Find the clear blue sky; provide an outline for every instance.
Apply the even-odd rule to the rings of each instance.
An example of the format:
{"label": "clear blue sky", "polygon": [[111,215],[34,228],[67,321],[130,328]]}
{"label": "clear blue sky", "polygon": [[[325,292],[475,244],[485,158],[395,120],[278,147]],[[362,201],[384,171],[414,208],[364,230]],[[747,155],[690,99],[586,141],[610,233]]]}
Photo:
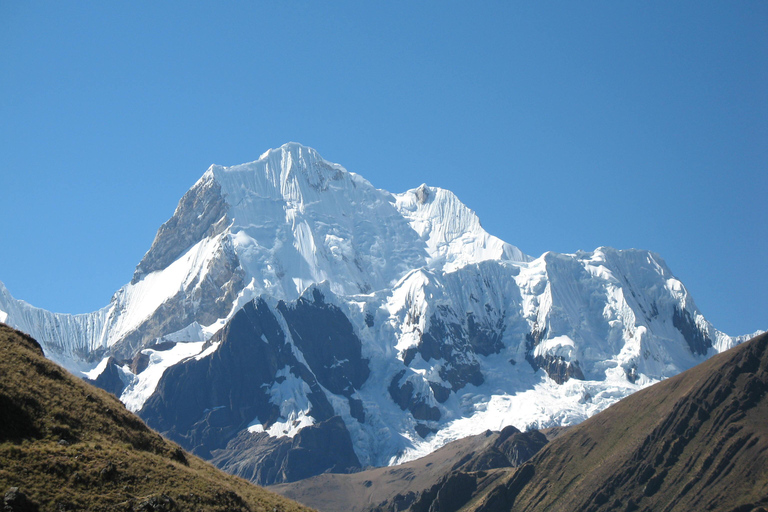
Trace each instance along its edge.
{"label": "clear blue sky", "polygon": [[378,187],[397,193],[425,183],[450,189],[479,214],[485,229],[536,257],[545,251],[572,252],[607,246],[656,250],[685,284],[703,313],[717,328],[734,335],[768,328],[768,217],[765,204],[768,187],[768,3],[764,1],[696,2],[434,2],[252,2],[45,2],[0,0],[0,226],[0,278],[16,297],[57,312],[88,312],[107,304],[113,292],[128,281],[159,226],[171,216],[179,199],[211,163],[230,165],[254,160],[265,150],[293,140],[316,148],[324,157],[362,175]]}

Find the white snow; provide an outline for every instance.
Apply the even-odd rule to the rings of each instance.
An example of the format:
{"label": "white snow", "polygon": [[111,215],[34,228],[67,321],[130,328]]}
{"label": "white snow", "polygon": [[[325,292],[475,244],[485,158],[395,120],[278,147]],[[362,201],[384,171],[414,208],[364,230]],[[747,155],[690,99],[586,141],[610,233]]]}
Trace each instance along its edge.
{"label": "white snow", "polygon": [[82,371],[81,374],[85,377],[91,380],[95,380],[100,375],[101,375],[106,368],[110,357],[105,357],[100,361],[96,367],[91,370],[87,371]]}
{"label": "white snow", "polygon": [[271,402],[279,407],[280,413],[280,418],[265,429],[257,417],[248,427],[249,431],[255,433],[266,432],[273,437],[294,437],[302,428],[314,424],[314,418],[308,415],[310,404],[307,395],[310,391],[309,386],[302,380],[291,373],[290,368],[287,366],[276,373],[276,381],[270,388]]}
{"label": "white snow", "polygon": [[213,335],[197,322],[194,322],[180,330],[163,336],[161,340],[166,341],[179,342],[202,341],[207,341]]}
{"label": "white snow", "polygon": [[155,390],[164,372],[170,367],[188,358],[200,354],[205,342],[193,342],[189,343],[177,343],[172,349],[161,351],[153,349],[145,349],[140,352],[149,356],[149,364],[146,369],[137,375],[133,375],[127,367],[123,367],[123,371],[132,377],[131,381],[126,387],[121,395],[120,399],[130,411],[135,412],[139,411],[146,401]]}
{"label": "white snow", "polygon": [[457,402],[461,416],[456,419],[446,421],[440,430],[426,439],[422,439],[417,435],[411,435],[411,445],[389,460],[389,464],[399,464],[422,457],[450,442],[472,435],[476,435],[488,430],[500,430],[509,425],[513,425],[521,431],[578,424],[594,414],[606,408],[620,399],[656,381],[652,381],[642,384],[631,384],[623,378],[611,378],[604,381],[583,381],[572,379],[560,386],[540,373],[529,389],[512,394],[491,391],[498,385],[498,381],[487,383],[479,387],[469,386],[458,393]]}
{"label": "white snow", "polygon": [[[325,160],[313,149],[293,143],[265,152],[256,162],[229,167],[211,166],[194,187],[219,186],[227,208],[226,224],[193,244],[171,264],[119,289],[107,307],[84,315],[64,315],[41,310],[14,298],[0,282],[0,320],[35,336],[51,359],[94,378],[106,367],[106,354],[165,305],[177,306],[191,315],[184,329],[151,334],[160,340],[178,342],[170,351],[145,350],[151,364],[137,376],[126,366],[120,370],[128,385],[120,399],[133,411],[139,410],[154,390],[166,369],[189,358],[208,358],[220,345],[210,340],[245,303],[262,295],[272,301],[297,299],[310,285],[322,286],[328,298],[348,315],[363,344],[363,356],[369,360],[370,377],[354,396],[364,403],[366,421],[362,425],[350,415],[348,398],[325,392],[335,411],[344,419],[361,463],[379,465],[423,455],[451,440],[510,424],[523,428],[577,423],[639,388],[690,368],[705,358],[693,354],[670,319],[675,308],[686,311],[715,344],[708,356],[745,340],[721,333],[704,319],[685,288],[659,256],[648,251],[604,248],[573,254],[546,253],[536,259],[484,231],[476,214],[449,191],[424,185],[397,195],[377,189],[358,175]],[[443,340],[462,362],[478,364],[486,382],[479,386],[466,385],[440,404],[435,400],[429,383],[447,385],[440,376],[445,360],[415,356],[407,369],[403,361],[407,349],[414,349],[436,321],[468,330],[469,318],[480,333],[501,333],[501,351],[485,357],[465,347],[468,334]],[[256,417],[248,430],[290,437],[312,422],[307,384],[284,368],[268,392],[281,413],[278,421],[266,427]],[[243,283],[225,317],[202,323],[200,284],[214,278],[209,270],[228,266],[232,251]],[[394,375],[405,369],[405,380],[442,414],[440,420],[427,423],[440,431],[423,439],[415,433],[416,420],[392,401],[387,390]],[[532,350],[534,355],[578,363],[586,378],[557,385],[542,370],[534,371],[525,357]],[[304,362],[303,355],[293,346],[297,360]]]}
{"label": "white snow", "polygon": [[162,271],[156,271],[146,276],[137,283],[127,285],[118,292],[118,300],[121,304],[124,312],[118,318],[114,325],[110,338],[112,343],[139,326],[142,322],[148,318],[166,301],[193,285],[195,281],[201,281],[205,278],[206,270],[210,261],[214,257],[219,246],[219,240],[215,238],[202,240],[189,249],[183,255]]}
{"label": "white snow", "polygon": [[347,295],[386,288],[408,270],[423,265],[426,255],[424,248],[404,217],[394,208],[391,194],[373,188],[369,182],[338,165],[325,161],[312,149],[291,143],[265,153],[258,161],[231,167],[211,166],[211,175],[220,185],[234,220],[228,231],[242,266],[253,283],[256,293],[266,293],[280,299],[295,299],[310,285],[328,280],[334,292]]}
{"label": "white snow", "polygon": [[527,261],[531,259],[517,248],[489,234],[481,227],[479,219],[475,213],[464,205],[452,192],[423,184],[419,188],[395,195],[396,206],[403,216],[408,219],[411,226],[426,243],[430,264],[434,267],[449,272],[469,264],[489,260]]}
{"label": "white snow", "polygon": [[554,337],[543,341],[538,345],[537,345],[534,351],[534,355],[540,355],[549,354],[569,357],[573,354],[575,346],[574,341],[567,336],[556,336]]}
{"label": "white snow", "polygon": [[214,353],[220,346],[221,342],[215,342],[210,344],[210,345],[197,355],[195,357],[196,360],[200,360]]}

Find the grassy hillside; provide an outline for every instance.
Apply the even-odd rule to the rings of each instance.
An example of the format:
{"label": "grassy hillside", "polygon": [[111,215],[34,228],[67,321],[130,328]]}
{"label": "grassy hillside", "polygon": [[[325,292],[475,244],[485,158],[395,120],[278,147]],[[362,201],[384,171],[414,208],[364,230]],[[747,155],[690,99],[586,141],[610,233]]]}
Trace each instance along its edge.
{"label": "grassy hillside", "polygon": [[500,479],[493,490],[475,498],[462,510],[503,511],[673,511],[703,510],[748,512],[768,510],[768,336],[763,334],[688,371],[634,394],[565,433],[547,445],[527,463]]}
{"label": "grassy hillside", "polygon": [[[276,485],[269,489],[327,512],[344,510],[350,512],[394,512],[408,509],[416,511],[442,510],[493,484],[497,477],[506,475],[500,468],[516,467],[527,460],[547,443],[548,436],[539,431],[521,432],[511,425],[499,432],[488,431],[452,442],[422,458],[395,466],[376,468],[350,474],[324,474],[295,482]],[[551,429],[546,433],[555,436],[561,429]]]}
{"label": "grassy hillside", "polygon": [[[296,503],[224,473],[205,462],[188,454],[150,429],[111,395],[86,383],[44,358],[40,346],[31,338],[0,323],[0,492],[5,495],[5,506],[15,510],[63,511],[70,510],[107,511],[290,511],[309,510]],[[18,492],[7,492],[17,486]]]}

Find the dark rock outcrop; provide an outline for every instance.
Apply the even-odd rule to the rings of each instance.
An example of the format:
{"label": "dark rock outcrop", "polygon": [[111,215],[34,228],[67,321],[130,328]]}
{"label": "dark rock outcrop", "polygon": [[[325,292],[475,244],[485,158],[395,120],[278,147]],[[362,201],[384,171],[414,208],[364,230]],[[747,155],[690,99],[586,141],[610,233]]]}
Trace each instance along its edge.
{"label": "dark rock outcrop", "polygon": [[[222,468],[264,485],[303,478],[329,470],[342,471],[360,466],[344,423],[334,412],[324,389],[347,397],[352,416],[361,422],[365,420],[363,404],[355,395],[356,389],[364,383],[369,373],[367,362],[361,355],[361,344],[347,318],[338,308],[327,302],[319,290],[315,289],[294,303],[279,302],[274,310],[261,298],[245,305],[210,342],[222,344],[208,357],[188,360],[167,370],[160,381],[156,391],[139,413],[147,423],[194,453],[213,459]],[[309,416],[315,421],[315,426],[303,428],[295,437],[274,438],[264,433],[251,433],[245,429],[256,420],[266,429],[280,419],[280,403],[275,403],[271,390],[288,378],[308,387]],[[291,344],[277,317],[282,316],[290,332]]]}
{"label": "dark rock outcrop", "polygon": [[118,367],[118,362],[114,357],[110,357],[103,372],[94,380],[83,378],[88,382],[118,397],[121,395],[125,387],[125,383],[122,381]]}
{"label": "dark rock outcrop", "polygon": [[355,453],[346,427],[340,417],[336,416],[325,421],[302,429],[293,438],[287,437],[275,438],[263,433],[242,432],[224,448],[213,452],[212,462],[226,471],[261,485],[268,485],[281,482],[292,482],[326,472],[343,473],[360,469],[360,463]]}
{"label": "dark rock outcrop", "polygon": [[680,331],[688,345],[692,353],[698,355],[705,355],[709,349],[713,345],[712,341],[705,332],[698,327],[688,311],[675,307],[673,313],[673,325]]}
{"label": "dark rock outcrop", "polygon": [[152,496],[144,500],[137,505],[134,510],[137,512],[172,512],[178,510],[176,502],[170,497],[165,494],[161,494],[157,496]]}
{"label": "dark rock outcrop", "polygon": [[185,194],[180,201],[172,217],[160,227],[151,247],[137,267],[131,283],[136,283],[148,274],[165,268],[196,243],[205,238],[221,233],[227,226],[228,207],[221,193],[221,187],[216,181],[203,179]]}
{"label": "dark rock outcrop", "polygon": [[[402,410],[409,410],[415,419],[427,421],[436,421],[440,419],[441,415],[440,411],[436,406],[429,405],[428,398],[420,393],[415,393],[415,389],[413,383],[409,380],[401,381],[406,374],[406,370],[402,370],[393,377],[388,388],[389,393],[394,402],[399,405]],[[420,431],[420,435],[424,436]]]}
{"label": "dark rock outcrop", "polygon": [[28,498],[18,487],[10,487],[4,496],[3,503],[3,512],[36,512],[39,510],[39,506]]}
{"label": "dark rock outcrop", "polygon": [[[448,316],[451,314],[445,307],[442,315],[435,314],[430,317],[429,328],[422,336],[417,350],[425,360],[437,359],[445,361],[439,372],[441,379],[450,384],[453,391],[458,391],[468,384],[479,386],[485,381],[480,369],[480,365],[475,356],[475,349],[472,344],[472,340],[476,341],[483,351],[489,348],[487,342],[492,336],[478,327],[471,315],[467,315],[472,325],[473,339],[468,333],[464,326],[458,323],[443,320],[442,316]],[[501,337],[502,331],[497,336]]]}
{"label": "dark rock outcrop", "polygon": [[187,288],[167,300],[146,320],[112,347],[111,351],[116,357],[130,359],[142,348],[148,347],[164,334],[180,330],[195,322],[205,326],[227,316],[239,293],[244,288],[244,272],[230,239],[225,238],[212,258],[209,267],[202,280],[197,277],[188,284]]}
{"label": "dark rock outcrop", "polygon": [[331,405],[311,372],[297,360],[273,312],[262,299],[244,306],[233,318],[229,324],[212,339],[211,343],[221,343],[220,348],[209,357],[198,360],[192,359],[168,369],[160,381],[156,391],[139,413],[150,426],[164,433],[194,453],[209,457],[211,450],[224,448],[230,440],[257,418],[266,428],[279,418],[279,408],[270,399],[269,389],[278,379],[277,372],[286,369],[295,377],[301,379],[309,385],[310,415],[318,421],[326,420],[334,415]]}
{"label": "dark rock outcrop", "polygon": [[477,479],[476,475],[460,472],[453,472],[445,477],[439,482],[419,495],[417,499],[410,505],[409,510],[412,512],[455,512],[465,503],[469,500],[477,489]]}
{"label": "dark rock outcrop", "polygon": [[548,355],[531,357],[529,361],[535,369],[543,369],[552,380],[559,384],[562,384],[571,378],[584,380],[584,375],[577,361],[568,361],[561,356]]}
{"label": "dark rock outcrop", "polygon": [[546,436],[537,430],[522,432],[512,426],[507,426],[501,432],[493,444],[456,468],[466,472],[484,471],[507,467],[516,467],[527,461],[541,449],[547,442]]}
{"label": "dark rock outcrop", "polygon": [[354,390],[360,388],[366,380],[370,372],[367,360],[361,357],[362,343],[355,334],[353,326],[341,310],[332,304],[326,303],[325,298],[320,290],[315,288],[311,290],[312,300],[301,296],[292,306],[280,301],[277,308],[286,321],[294,343],[298,346],[321,385],[333,393],[350,397]]}
{"label": "dark rock outcrop", "polygon": [[583,381],[585,378],[577,360],[570,361],[561,356],[549,354],[541,355],[535,355],[534,348],[538,346],[546,334],[546,328],[540,329],[535,325],[531,332],[526,335],[526,360],[534,370],[543,369],[552,380],[561,385],[572,377]]}
{"label": "dark rock outcrop", "polygon": [[[445,403],[452,392],[459,391],[468,384],[479,386],[484,382],[477,354],[485,356],[497,353],[503,348],[504,314],[500,315],[495,324],[491,325],[478,321],[473,313],[467,313],[464,321],[456,321],[457,316],[453,310],[446,306],[438,306],[437,311],[430,316],[427,329],[421,336],[418,344],[405,350],[403,356],[404,366],[410,366],[417,354],[426,361],[436,360],[440,361],[438,374],[440,378],[440,382],[428,381],[429,390],[425,392],[416,392],[407,369],[397,373],[390,382],[388,389],[390,396],[403,410],[409,410],[417,420],[439,420],[441,416],[439,409],[429,403],[433,400],[439,403]],[[424,437],[428,427],[420,424],[418,434]],[[486,305],[487,310],[492,311],[492,306]],[[411,322],[418,322],[418,318],[414,317]]]}

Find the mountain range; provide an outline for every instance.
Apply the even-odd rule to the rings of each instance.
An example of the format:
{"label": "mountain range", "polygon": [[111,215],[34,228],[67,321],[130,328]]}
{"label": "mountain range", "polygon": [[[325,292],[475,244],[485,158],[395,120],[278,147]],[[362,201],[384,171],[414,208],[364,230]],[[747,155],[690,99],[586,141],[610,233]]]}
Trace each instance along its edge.
{"label": "mountain range", "polygon": [[324,474],[297,482],[277,485],[270,488],[323,511],[344,510],[351,512],[422,512],[595,511],[655,511],[696,510],[764,512],[768,506],[768,335],[763,334],[680,374],[641,390],[578,425],[541,432],[534,430],[522,433],[510,426],[499,432],[488,432],[453,442],[421,459],[393,467],[378,468],[351,474]]}
{"label": "mountain range", "polygon": [[425,185],[396,195],[376,188],[364,178],[322,158],[314,149],[290,142],[247,164],[229,167],[211,166],[183,197],[126,284],[99,311],[77,315],[51,313],[15,299],[0,282],[0,320],[37,338],[48,357],[110,392],[159,432],[230,472],[262,484],[294,481],[328,471],[342,472],[409,461],[428,454],[455,440],[512,425],[521,431],[577,424],[642,388],[682,372],[747,339],[723,334],[706,320],[687,291],[658,254],[643,250],[602,247],[587,253],[530,255],[484,231],[476,214],[449,191]]}

